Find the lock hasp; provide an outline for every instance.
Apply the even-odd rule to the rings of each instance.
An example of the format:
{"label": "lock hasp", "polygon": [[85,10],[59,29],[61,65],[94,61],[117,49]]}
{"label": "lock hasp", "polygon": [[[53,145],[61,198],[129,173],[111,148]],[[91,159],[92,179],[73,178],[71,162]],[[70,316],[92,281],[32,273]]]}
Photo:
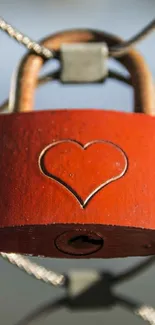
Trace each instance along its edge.
{"label": "lock hasp", "polygon": [[155,253],[155,135],[155,117],[139,114],[97,110],[53,110],[36,112],[10,114],[0,115],[0,251],[55,257],[84,258],[97,258],[120,257],[142,255],[150,255]]}

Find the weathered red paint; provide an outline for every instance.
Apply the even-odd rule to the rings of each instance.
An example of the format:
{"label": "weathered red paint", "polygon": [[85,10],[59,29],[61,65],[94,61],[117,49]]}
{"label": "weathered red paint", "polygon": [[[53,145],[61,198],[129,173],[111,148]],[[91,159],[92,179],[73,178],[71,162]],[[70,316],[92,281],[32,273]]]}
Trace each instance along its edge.
{"label": "weathered red paint", "polygon": [[[155,187],[155,117],[142,114],[112,112],[100,110],[64,110],[56,111],[50,111],[9,114],[0,116],[0,206],[0,251],[57,257],[74,257],[74,254],[63,253],[62,245],[66,246],[65,242],[60,243],[61,251],[56,243],[58,237],[69,231],[73,233],[77,231],[84,234],[94,232],[96,236],[103,238],[104,243],[100,249],[95,250],[87,257],[112,257],[136,255],[147,255],[155,253],[155,201],[154,197]],[[80,254],[76,257],[85,257],[85,254]]]}

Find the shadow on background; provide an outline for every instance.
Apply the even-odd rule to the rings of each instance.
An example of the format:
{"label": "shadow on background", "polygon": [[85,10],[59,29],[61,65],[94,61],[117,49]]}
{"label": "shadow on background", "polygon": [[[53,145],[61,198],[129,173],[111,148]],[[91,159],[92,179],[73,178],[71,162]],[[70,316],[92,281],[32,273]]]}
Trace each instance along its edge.
{"label": "shadow on background", "polygon": [[[112,308],[117,305],[124,307],[134,313],[142,306],[144,306],[143,304],[136,301],[127,297],[120,295],[116,295],[113,290],[114,286],[119,283],[130,279],[134,276],[137,275],[155,262],[155,258],[153,257],[147,259],[141,263],[135,266],[131,269],[118,275],[113,275],[109,273],[100,273],[100,280],[94,283],[84,291],[74,297],[67,293],[66,296],[59,299],[54,302],[49,302],[41,306],[32,312],[14,325],[27,325],[31,322],[38,319],[42,318],[64,307],[72,311],[76,311],[77,312],[81,311],[107,309],[105,310]],[[66,286],[67,290],[70,284],[70,283],[69,277]]]}

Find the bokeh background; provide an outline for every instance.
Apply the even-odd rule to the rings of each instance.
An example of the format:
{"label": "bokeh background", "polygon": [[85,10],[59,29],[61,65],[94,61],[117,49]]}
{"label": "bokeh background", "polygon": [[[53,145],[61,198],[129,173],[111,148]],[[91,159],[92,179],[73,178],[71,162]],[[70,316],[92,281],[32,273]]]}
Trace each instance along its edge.
{"label": "bokeh background", "polygon": [[[124,38],[128,38],[138,31],[151,20],[155,17],[155,0],[52,0],[46,0],[42,1],[38,0],[15,0],[10,2],[4,1],[0,1],[0,14],[2,17],[35,40],[39,40],[47,35],[60,30],[71,28],[82,27],[102,29],[108,32],[114,33]],[[125,111],[131,111],[133,102],[132,93],[132,89],[126,86],[110,80],[105,85],[77,86],[62,86],[56,82],[47,84],[36,91],[36,98],[35,107],[38,109],[59,108],[100,108],[113,109]],[[33,279],[15,268],[4,261],[0,259],[0,324],[7,325],[11,325],[15,324],[33,310],[45,303],[51,302],[64,295],[64,291],[60,289],[56,289]],[[111,309],[107,309],[96,311],[92,309],[80,312],[71,312],[64,308],[53,314],[49,311],[47,315],[30,323],[32,324],[73,324],[85,323],[92,324],[111,324],[116,323],[129,325],[132,324],[139,325],[144,322],[119,306],[116,306]],[[10,85],[10,79],[18,63],[22,56],[26,51],[23,46],[18,44],[0,31],[0,100],[1,102],[8,97]],[[119,271],[132,265],[143,258],[133,258],[106,260],[63,260],[34,258],[34,260],[59,272],[66,272],[71,269],[85,269],[89,268],[102,270]],[[132,298],[137,299],[142,302],[155,306],[155,284],[154,280],[155,266],[152,266],[139,276],[117,287],[116,292],[122,293]],[[137,47],[144,56],[155,78],[155,35],[153,34],[143,41]],[[52,63],[48,63],[41,72],[49,71],[53,67]],[[119,70],[124,71],[112,61],[109,65]]]}

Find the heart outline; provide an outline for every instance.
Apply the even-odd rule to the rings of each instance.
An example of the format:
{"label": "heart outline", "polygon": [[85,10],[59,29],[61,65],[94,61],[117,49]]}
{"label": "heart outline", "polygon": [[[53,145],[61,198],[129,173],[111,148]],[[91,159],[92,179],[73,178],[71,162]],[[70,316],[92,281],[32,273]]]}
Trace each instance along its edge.
{"label": "heart outline", "polygon": [[[78,141],[77,140],[69,139],[64,139],[62,140],[55,141],[45,147],[41,152],[39,156],[38,165],[39,163],[39,168],[42,174],[47,177],[54,180],[61,185],[71,193],[76,199],[79,203],[82,209],[83,208],[84,209],[92,198],[102,189],[109,184],[123,177],[127,171],[128,167],[128,158],[124,150],[116,144],[110,141],[106,140],[95,140],[88,142],[84,145]],[[96,188],[87,196],[85,200],[83,200],[79,194],[69,185],[60,178],[49,172],[46,169],[43,161],[46,153],[53,147],[58,146],[56,145],[63,143],[67,143],[65,142],[77,144],[81,149],[85,150],[91,146],[92,145],[98,143],[107,143],[111,145],[117,149],[123,155],[124,161],[124,168],[122,172],[116,176],[111,178],[106,181],[102,183]]]}

